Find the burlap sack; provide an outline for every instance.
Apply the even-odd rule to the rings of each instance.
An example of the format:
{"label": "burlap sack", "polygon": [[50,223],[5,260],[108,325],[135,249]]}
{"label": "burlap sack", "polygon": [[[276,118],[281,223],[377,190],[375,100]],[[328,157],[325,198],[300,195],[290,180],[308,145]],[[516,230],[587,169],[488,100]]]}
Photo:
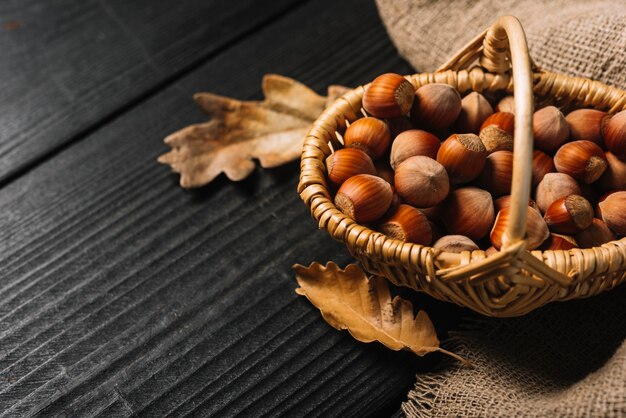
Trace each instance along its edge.
{"label": "burlap sack", "polygon": [[[417,381],[402,409],[410,417],[441,416],[484,417],[498,416],[569,417],[626,417],[626,286],[587,300],[551,304],[524,317],[512,319],[468,318],[447,344],[455,345],[458,353],[472,360],[476,368],[459,367],[454,363],[444,363],[439,372],[417,375]],[[590,0],[540,2],[523,0],[507,0],[491,1],[377,0],[380,14],[393,41],[402,55],[419,71],[433,71],[499,16],[509,14],[518,16],[526,31],[532,57],[539,66],[556,72],[587,77],[626,89],[626,2]]]}

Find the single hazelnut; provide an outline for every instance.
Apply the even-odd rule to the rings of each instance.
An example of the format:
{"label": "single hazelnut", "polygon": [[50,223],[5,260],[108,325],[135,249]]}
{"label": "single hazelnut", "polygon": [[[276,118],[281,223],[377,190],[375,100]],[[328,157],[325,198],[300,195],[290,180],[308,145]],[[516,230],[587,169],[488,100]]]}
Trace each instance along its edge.
{"label": "single hazelnut", "polygon": [[479,137],[474,134],[453,134],[441,144],[437,156],[437,161],[444,166],[448,173],[452,184],[459,184],[468,182],[478,177],[484,168],[486,159],[488,154]]}
{"label": "single hazelnut", "polygon": [[415,98],[411,112],[411,118],[416,125],[424,128],[436,130],[444,128],[450,125],[456,120],[460,113],[462,108],[461,97],[457,90],[450,85],[438,83],[422,85],[415,92]]}
{"label": "single hazelnut", "polygon": [[462,133],[471,133],[478,134],[482,123],[493,113],[493,109],[491,105],[483,95],[474,91],[464,97],[461,102],[462,108],[456,123],[458,131]]}
{"label": "single hazelnut", "polygon": [[378,229],[383,233],[392,238],[421,245],[430,245],[432,238],[432,232],[430,223],[425,215],[419,210],[409,205],[401,204],[397,208],[390,216],[384,218],[379,225]]}
{"label": "single hazelnut", "polygon": [[[526,226],[526,248],[529,250],[537,249],[550,235],[547,225],[539,212],[535,208],[528,207]],[[510,206],[498,212],[493,228],[490,235],[490,239],[492,244],[496,249],[500,250],[503,244],[503,239],[510,217]]]}
{"label": "single hazelnut", "polygon": [[447,235],[440,238],[433,244],[433,248],[439,249],[444,252],[459,253],[466,251],[474,251],[479,250],[479,246],[469,238],[465,236],[461,235]]}
{"label": "single hazelnut", "polygon": [[626,190],[626,162],[618,159],[611,151],[604,152],[607,163],[607,167],[606,169],[598,181],[601,187],[605,190],[610,190],[617,189]]}
{"label": "single hazelnut", "polygon": [[504,96],[497,104],[496,107],[496,112],[506,112],[514,114],[515,112],[515,105],[514,96]]}
{"label": "single hazelnut", "polygon": [[605,126],[609,118],[606,112],[594,109],[578,109],[569,113],[565,118],[570,130],[570,140],[588,140],[594,142],[600,146],[604,146],[604,132]]}
{"label": "single hazelnut", "polygon": [[[511,195],[506,195],[498,198],[494,200],[494,205],[496,213],[503,209],[503,208],[508,207],[511,205]],[[531,198],[529,198],[528,206],[538,209],[536,202]]]}
{"label": "single hazelnut", "polygon": [[418,155],[426,156],[435,160],[441,143],[436,136],[428,132],[422,130],[412,129],[399,134],[392,143],[390,158],[391,167],[395,169],[398,164],[410,157]]}
{"label": "single hazelnut", "polygon": [[436,205],[443,201],[448,194],[449,190],[449,180],[448,175],[444,167],[436,161],[428,157],[422,156],[413,156],[400,163],[396,168],[394,179],[396,191],[405,202],[413,206],[420,208],[428,208]]}
{"label": "single hazelnut", "polygon": [[578,248],[578,244],[574,238],[570,236],[551,233],[549,237],[539,248],[541,250],[568,250],[574,248]]}
{"label": "single hazelnut", "polygon": [[339,187],[344,181],[353,176],[359,174],[376,174],[376,169],[370,157],[362,150],[354,148],[343,148],[331,154],[326,160],[326,165],[329,179],[332,184]]}
{"label": "single hazelnut", "polygon": [[479,181],[482,187],[496,197],[506,195],[510,193],[512,181],[512,175],[513,153],[510,151],[497,151],[488,155],[484,168],[480,176]]}
{"label": "single hazelnut", "polygon": [[337,193],[334,201],[337,208],[347,216],[353,219],[358,223],[364,223],[376,221],[386,213],[392,202],[393,196],[393,189],[389,183],[377,176],[366,174],[359,174],[348,179],[342,184]]}
{"label": "single hazelnut", "polygon": [[587,228],[578,232],[575,236],[575,238],[581,248],[590,248],[598,246],[616,239],[615,235],[607,226],[603,221],[595,217],[592,224]]}
{"label": "single hazelnut", "polygon": [[532,165],[532,183],[533,187],[536,187],[547,173],[555,172],[556,170],[552,157],[542,151],[538,150],[534,150],[533,154]]}
{"label": "single hazelnut", "polygon": [[493,224],[495,217],[495,213],[491,195],[487,191],[473,187],[465,187],[451,191],[443,206],[442,220],[446,228],[451,234],[460,235],[464,235],[474,240],[479,240],[487,236]]}
{"label": "single hazelnut", "polygon": [[590,141],[584,140],[580,140],[571,142],[565,144],[559,148],[554,157],[554,163],[557,171],[567,174],[578,180],[588,183],[592,183],[599,179],[607,167],[607,163],[604,152],[598,145]]}
{"label": "single hazelnut", "polygon": [[544,216],[546,223],[551,231],[562,234],[573,234],[588,227],[593,223],[594,211],[592,206],[584,197],[577,195],[568,195],[557,200],[550,205]]}
{"label": "single hazelnut", "polygon": [[502,150],[513,151],[513,146],[514,114],[507,112],[496,112],[487,118],[483,123],[481,127],[479,136],[486,149],[489,153]]}
{"label": "single hazelnut", "polygon": [[553,154],[569,139],[569,127],[564,116],[559,109],[553,106],[548,106],[536,111],[533,116],[533,132],[534,144],[536,148],[549,154]]}
{"label": "single hazelnut", "polygon": [[344,135],[345,148],[355,148],[360,149],[365,152],[374,160],[380,158],[387,150],[391,141],[390,131],[386,123],[379,119],[372,117],[367,117],[356,120],[348,127]]}
{"label": "single hazelnut", "polygon": [[626,191],[617,191],[607,196],[599,205],[601,212],[602,219],[607,226],[614,232],[621,235],[626,235]]}
{"label": "single hazelnut", "polygon": [[606,122],[604,136],[605,146],[617,157],[626,160],[626,110],[623,110],[614,115]]}
{"label": "single hazelnut", "polygon": [[373,116],[381,118],[396,118],[408,115],[413,105],[415,90],[412,84],[402,76],[394,73],[387,73],[377,77],[370,85],[364,93],[362,102],[363,106],[367,113]]}
{"label": "single hazelnut", "polygon": [[537,187],[535,199],[540,212],[545,213],[550,205],[555,201],[570,194],[582,195],[581,190],[579,185],[573,177],[563,173],[547,173]]}

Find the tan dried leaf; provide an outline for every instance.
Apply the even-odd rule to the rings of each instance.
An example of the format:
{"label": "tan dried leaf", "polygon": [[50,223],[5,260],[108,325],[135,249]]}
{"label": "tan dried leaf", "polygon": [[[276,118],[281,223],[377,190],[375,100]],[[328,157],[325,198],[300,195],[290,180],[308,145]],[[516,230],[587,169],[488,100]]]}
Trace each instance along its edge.
{"label": "tan dried leaf", "polygon": [[296,289],[296,293],[307,298],[320,310],[323,317],[330,325],[339,330],[348,330],[351,335],[359,341],[368,343],[374,341],[378,341],[390,349],[397,351],[403,349],[409,350],[420,356],[436,351],[444,352],[464,362],[460,357],[440,348],[435,329],[426,312],[421,311],[414,317],[412,302],[396,296],[392,301],[386,279],[379,277],[368,279],[363,270],[353,264],[348,265],[344,271],[331,261],[325,266],[314,262],[308,268],[301,265],[294,265],[297,283],[302,287]]}
{"label": "tan dried leaf", "polygon": [[168,136],[165,141],[173,150],[159,157],[158,161],[170,165],[173,171],[181,174],[180,185],[186,188],[200,187],[210,182],[223,171],[229,179],[236,181],[244,179],[254,170],[255,164],[253,160],[257,159],[264,168],[275,167],[300,157],[303,141],[310,126],[323,110],[328,98],[318,95],[303,84],[289,78],[273,74],[269,74],[264,77],[262,87],[265,97],[264,101],[241,101],[209,93],[199,93],[194,96],[195,101],[212,119],[208,122],[189,126]]}

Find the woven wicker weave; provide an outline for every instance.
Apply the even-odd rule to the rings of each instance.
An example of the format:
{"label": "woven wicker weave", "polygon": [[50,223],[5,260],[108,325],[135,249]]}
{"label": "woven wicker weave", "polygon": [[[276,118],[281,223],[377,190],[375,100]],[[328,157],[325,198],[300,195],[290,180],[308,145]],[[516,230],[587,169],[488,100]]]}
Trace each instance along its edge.
{"label": "woven wicker weave", "polygon": [[515,91],[515,132],[511,219],[503,241],[509,243],[499,252],[487,257],[483,251],[466,252],[459,254],[443,252],[429,247],[398,241],[356,223],[336,208],[328,191],[324,161],[331,152],[329,142],[338,147],[335,133],[360,116],[362,96],[367,86],[358,87],[336,101],[315,122],[304,143],[298,191],[322,229],[326,229],[332,237],[345,243],[353,256],[359,260],[368,272],[385,277],[395,284],[422,291],[439,299],[465,306],[485,315],[502,317],[519,316],[552,301],[588,297],[617,286],[626,279],[626,238],[589,249],[573,249],[565,251],[527,251],[525,237],[526,211],[531,182],[533,96],[565,108],[571,106],[592,107],[613,113],[626,108],[626,92],[591,80],[541,71],[531,63],[524,33],[519,21],[511,16],[505,16],[478,36],[437,72],[417,74],[406,77],[416,89],[428,83],[447,83],[462,93],[472,90],[480,92]]}

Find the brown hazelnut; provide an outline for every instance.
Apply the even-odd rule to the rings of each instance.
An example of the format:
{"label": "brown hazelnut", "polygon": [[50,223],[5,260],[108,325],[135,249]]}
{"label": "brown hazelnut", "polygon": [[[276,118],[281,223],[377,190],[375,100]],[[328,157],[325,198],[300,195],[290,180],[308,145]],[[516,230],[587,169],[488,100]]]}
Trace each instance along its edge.
{"label": "brown hazelnut", "polygon": [[581,191],[580,187],[574,178],[566,174],[560,173],[547,173],[537,187],[535,199],[538,207],[542,213],[545,213],[550,205],[555,201],[562,197],[573,194],[581,195]]}
{"label": "brown hazelnut", "polygon": [[493,113],[493,109],[491,105],[483,95],[477,92],[471,92],[461,100],[462,109],[456,123],[458,131],[462,133],[471,133],[478,134],[482,123]]}
{"label": "brown hazelnut", "polygon": [[545,214],[544,218],[549,229],[555,233],[566,234],[573,234],[588,227],[592,224],[594,215],[593,207],[584,197],[577,195],[568,195],[557,200],[551,204]]}
{"label": "brown hazelnut", "polygon": [[[550,233],[546,224],[540,213],[535,208],[528,207],[526,226],[526,236],[527,238],[526,249],[531,250],[539,248],[544,241],[549,237]],[[503,244],[503,239],[510,217],[510,206],[498,212],[490,237],[491,243],[496,249],[500,250]]]}
{"label": "brown hazelnut", "polygon": [[432,247],[440,250],[444,252],[459,253],[466,251],[472,251],[479,250],[479,247],[469,238],[465,236],[461,235],[446,235],[437,240]]}
{"label": "brown hazelnut", "polygon": [[592,224],[587,228],[578,232],[575,236],[575,238],[581,248],[590,248],[598,246],[616,239],[615,235],[607,226],[603,221],[595,217]]}
{"label": "brown hazelnut", "polygon": [[396,118],[408,115],[413,105],[415,90],[412,84],[402,76],[394,73],[387,73],[377,77],[370,85],[364,93],[362,102],[363,106],[367,113],[373,116],[381,118]]}
{"label": "brown hazelnut", "polygon": [[417,155],[424,155],[435,160],[440,146],[440,141],[436,136],[428,132],[422,130],[412,129],[404,132],[396,137],[392,144],[390,158],[391,167],[395,169],[398,164],[410,157]]}
{"label": "brown hazelnut", "polygon": [[479,137],[473,134],[453,134],[441,144],[437,156],[437,161],[444,166],[448,173],[452,184],[459,184],[468,182],[478,177],[485,166],[485,162],[488,154]]}
{"label": "brown hazelnut", "polygon": [[448,194],[449,190],[449,180],[448,175],[444,167],[436,161],[428,157],[422,156],[413,156],[400,163],[396,168],[394,179],[396,191],[405,202],[413,206],[420,208],[428,208],[436,205],[443,201]]}
{"label": "brown hazelnut", "polygon": [[570,140],[588,140],[593,142],[602,147],[604,144],[604,133],[605,125],[608,120],[607,113],[596,109],[580,109],[570,112],[565,118],[570,130]]}
{"label": "brown hazelnut", "polygon": [[617,191],[607,196],[599,205],[601,212],[602,219],[607,226],[614,232],[621,235],[626,235],[626,191]]}
{"label": "brown hazelnut", "polygon": [[512,175],[513,153],[510,151],[496,151],[496,152],[489,154],[486,160],[485,166],[480,176],[480,183],[482,187],[491,193],[494,197],[506,195],[510,193],[512,180]]}
{"label": "brown hazelnut", "polygon": [[418,88],[415,93],[415,98],[411,112],[411,118],[417,126],[435,130],[441,129],[450,125],[456,120],[460,113],[462,108],[461,97],[457,90],[450,85],[438,83],[424,85]]}
{"label": "brown hazelnut", "polygon": [[604,152],[607,163],[607,167],[598,182],[604,190],[610,190],[617,189],[626,190],[626,162],[618,159],[611,151]]}
{"label": "brown hazelnut", "polygon": [[419,210],[409,205],[401,204],[397,208],[390,216],[384,218],[379,226],[379,230],[392,238],[407,242],[415,243],[421,245],[430,245],[432,238],[432,232],[430,223],[425,215]]}
{"label": "brown hazelnut", "polygon": [[599,179],[607,167],[607,163],[604,152],[598,145],[590,141],[584,140],[575,141],[567,143],[560,147],[554,157],[554,163],[557,171],[567,174],[578,180],[588,183],[592,183]]}
{"label": "brown hazelnut", "polygon": [[504,96],[497,104],[496,107],[496,112],[507,112],[513,114],[515,113],[515,105],[514,96]]}
{"label": "brown hazelnut", "polygon": [[548,106],[536,111],[533,116],[533,132],[534,144],[536,148],[549,154],[553,154],[569,139],[569,127],[563,115],[559,109],[553,106]]}
{"label": "brown hazelnut", "polygon": [[488,235],[495,218],[495,214],[491,195],[487,191],[474,187],[466,187],[451,191],[443,206],[442,220],[446,228],[451,234],[464,235],[474,240],[479,240]]}
{"label": "brown hazelnut", "polygon": [[344,135],[344,143],[347,148],[355,148],[360,149],[365,152],[374,160],[380,158],[387,150],[391,141],[390,131],[386,123],[379,119],[372,117],[367,117],[356,120],[348,127]]}
{"label": "brown hazelnut", "polygon": [[597,203],[594,209],[595,211],[595,216],[600,219],[602,219],[602,212],[600,207],[600,203],[601,203],[609,196],[614,193],[618,191],[619,190],[612,190],[602,195],[598,198]]}
{"label": "brown hazelnut", "polygon": [[341,185],[335,197],[335,206],[347,216],[353,219],[358,223],[364,223],[376,221],[386,213],[392,202],[393,196],[393,189],[389,183],[377,176],[365,174],[359,174],[348,179]]}
{"label": "brown hazelnut", "polygon": [[353,176],[359,174],[376,174],[376,170],[374,164],[369,156],[365,152],[355,148],[344,148],[332,153],[326,160],[326,164],[329,181],[336,186],[340,186],[344,181]]}
{"label": "brown hazelnut", "polygon": [[626,110],[622,110],[622,111],[614,115],[606,122],[604,136],[605,145],[615,156],[621,159],[626,159]]}
{"label": "brown hazelnut", "polygon": [[486,149],[489,153],[502,150],[513,151],[514,115],[508,112],[496,112],[487,118],[483,123],[481,127],[479,136]]}
{"label": "brown hazelnut", "polygon": [[533,152],[532,167],[532,183],[533,187],[536,187],[547,173],[555,172],[556,170],[552,157],[540,150],[536,150]]}
{"label": "brown hazelnut", "polygon": [[548,239],[540,246],[539,250],[568,250],[574,248],[578,248],[578,244],[574,238],[570,236],[551,233]]}

